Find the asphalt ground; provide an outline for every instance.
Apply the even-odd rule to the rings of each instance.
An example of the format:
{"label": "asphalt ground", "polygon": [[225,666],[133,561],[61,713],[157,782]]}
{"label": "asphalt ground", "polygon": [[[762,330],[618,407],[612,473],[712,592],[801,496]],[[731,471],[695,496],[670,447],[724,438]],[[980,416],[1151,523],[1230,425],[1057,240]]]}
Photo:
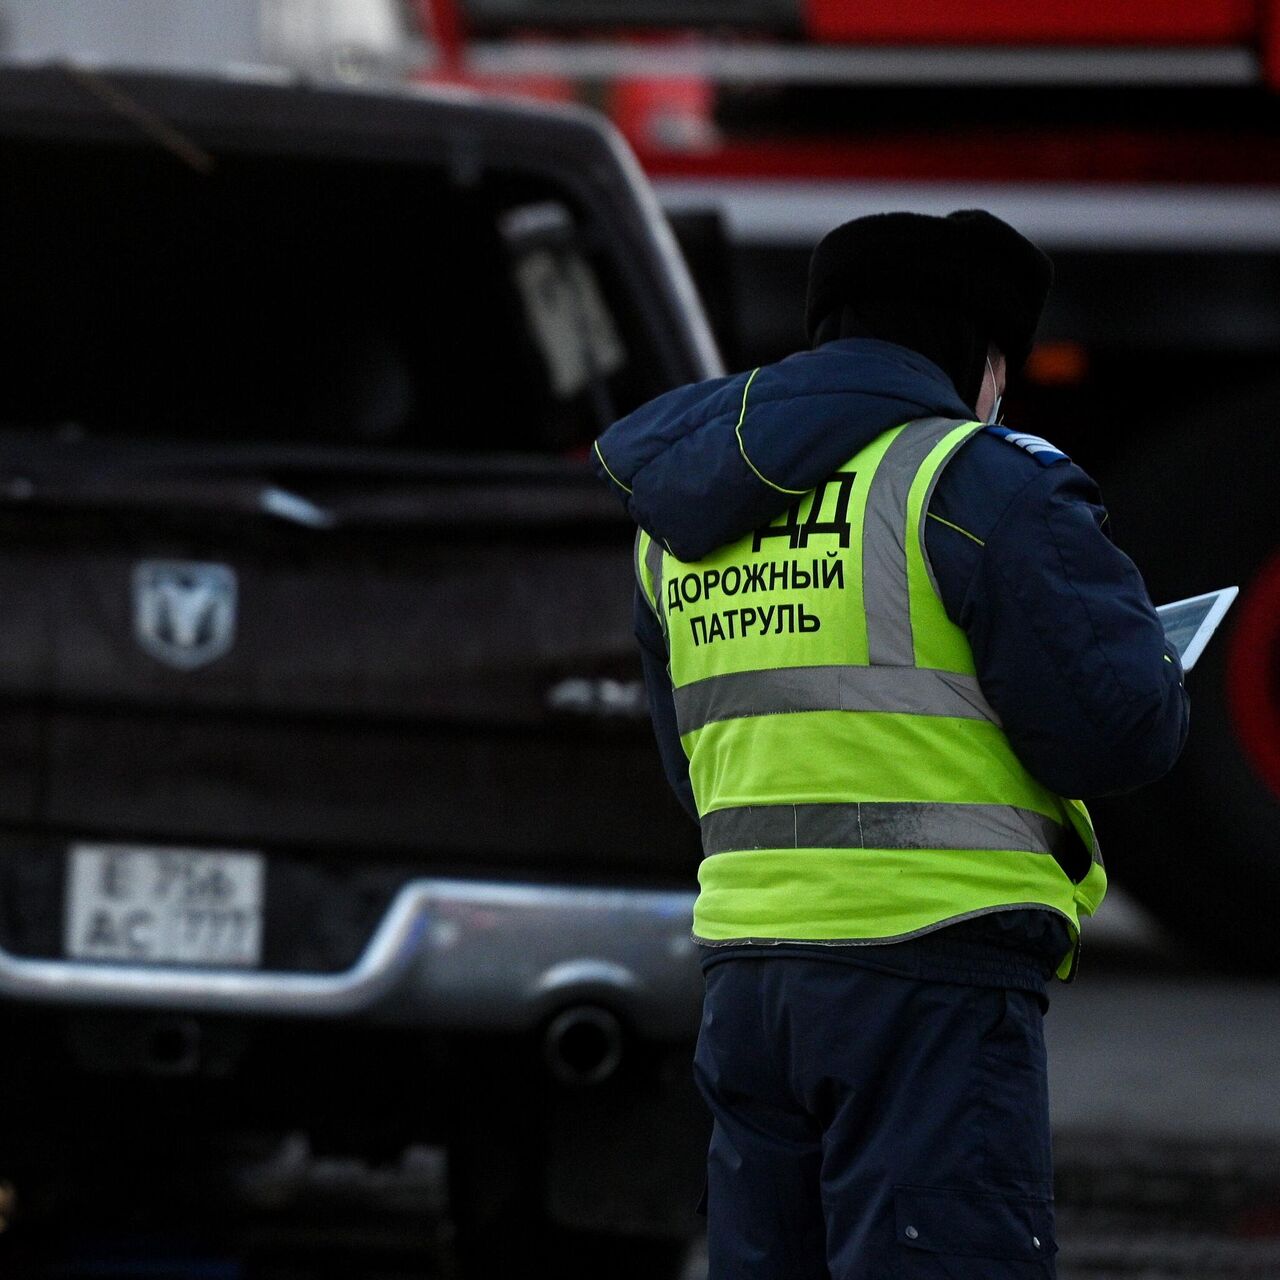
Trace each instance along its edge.
{"label": "asphalt ground", "polygon": [[1051,1111],[1054,1128],[1061,1280],[1273,1280],[1280,1275],[1280,982],[1250,981],[1199,971],[1146,921],[1140,929],[1097,940],[1076,984],[1055,988],[1045,1024],[1050,1064]]}

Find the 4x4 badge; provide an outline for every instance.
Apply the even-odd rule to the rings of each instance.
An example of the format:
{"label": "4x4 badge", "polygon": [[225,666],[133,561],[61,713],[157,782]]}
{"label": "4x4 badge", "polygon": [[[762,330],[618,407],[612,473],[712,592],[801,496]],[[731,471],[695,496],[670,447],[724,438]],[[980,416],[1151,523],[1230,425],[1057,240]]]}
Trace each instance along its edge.
{"label": "4x4 badge", "polygon": [[235,640],[237,605],[237,578],[230,566],[214,563],[171,561],[143,561],[136,564],[133,575],[134,631],[139,644],[148,654],[169,665],[188,671],[215,661],[229,651]]}

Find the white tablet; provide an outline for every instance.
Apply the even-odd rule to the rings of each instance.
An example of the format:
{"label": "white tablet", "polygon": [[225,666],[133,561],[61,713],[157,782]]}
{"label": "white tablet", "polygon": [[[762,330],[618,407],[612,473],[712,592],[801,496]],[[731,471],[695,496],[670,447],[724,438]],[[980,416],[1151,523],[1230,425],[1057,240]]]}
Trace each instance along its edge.
{"label": "white tablet", "polygon": [[1184,670],[1191,670],[1228,609],[1237,596],[1239,588],[1234,586],[1158,607],[1156,611],[1164,627],[1167,639],[1179,654]]}

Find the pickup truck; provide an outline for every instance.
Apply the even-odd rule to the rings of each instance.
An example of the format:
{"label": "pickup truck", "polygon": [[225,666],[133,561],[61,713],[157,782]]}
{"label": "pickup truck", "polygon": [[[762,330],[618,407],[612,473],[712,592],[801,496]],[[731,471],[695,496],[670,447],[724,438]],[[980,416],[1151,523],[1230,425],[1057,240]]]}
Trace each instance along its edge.
{"label": "pickup truck", "polygon": [[0,1165],[28,1234],[126,1220],[237,1221],[229,1204],[281,1141],[376,1163],[423,1142],[445,1148],[460,1255],[476,1275],[512,1258],[532,1266],[542,1241],[625,1237],[669,1258],[692,1228],[707,1134],[687,1062],[700,1011],[701,980],[689,934],[698,834],[666,791],[651,738],[631,631],[631,530],[585,460],[601,427],[664,388],[720,371],[716,348],[672,234],[626,146],[595,114],[439,90],[355,92],[245,72],[240,78],[128,74],[80,65],[0,69],[3,393],[0,397],[0,1015],[6,1032]]}

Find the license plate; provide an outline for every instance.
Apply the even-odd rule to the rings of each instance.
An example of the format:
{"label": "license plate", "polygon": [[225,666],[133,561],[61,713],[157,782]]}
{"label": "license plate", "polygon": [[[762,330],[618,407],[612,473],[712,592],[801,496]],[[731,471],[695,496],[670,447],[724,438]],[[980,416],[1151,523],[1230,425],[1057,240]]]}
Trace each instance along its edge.
{"label": "license plate", "polygon": [[261,964],[264,858],[259,853],[112,844],[77,843],[69,848],[64,937],[65,953],[74,959],[253,967]]}

